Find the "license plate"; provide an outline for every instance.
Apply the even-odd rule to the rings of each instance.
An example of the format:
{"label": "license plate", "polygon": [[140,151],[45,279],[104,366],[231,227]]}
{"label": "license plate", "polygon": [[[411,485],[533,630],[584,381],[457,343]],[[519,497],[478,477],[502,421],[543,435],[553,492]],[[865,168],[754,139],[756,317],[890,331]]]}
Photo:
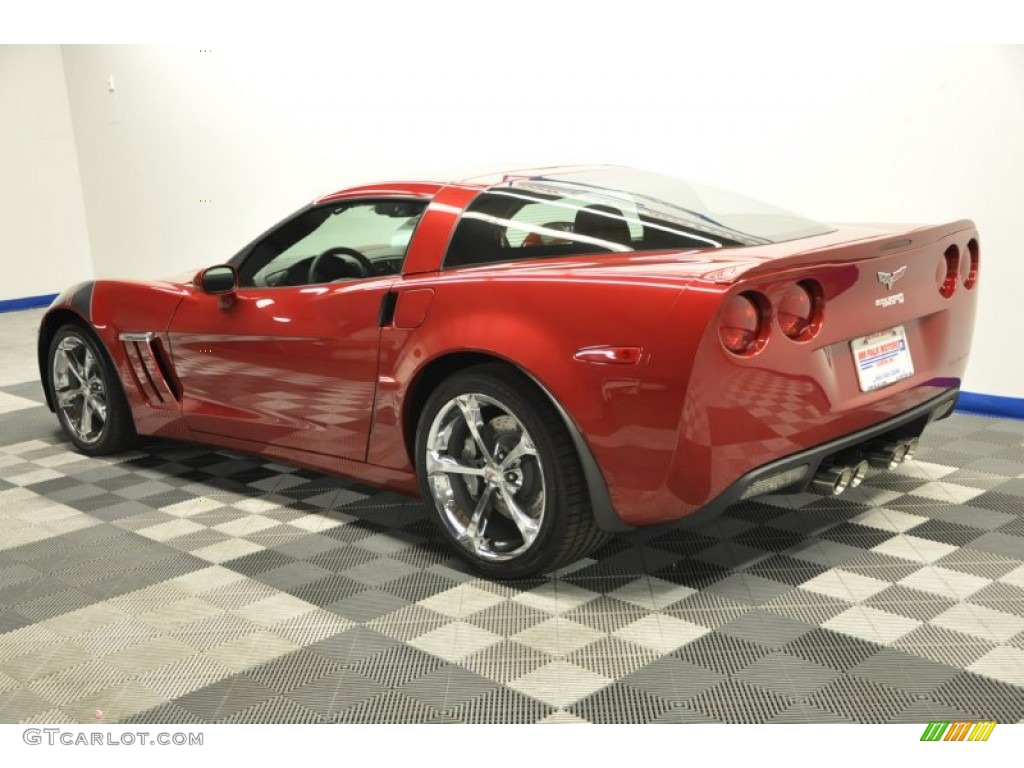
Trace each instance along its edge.
{"label": "license plate", "polygon": [[905,331],[901,326],[850,341],[861,390],[866,392],[878,389],[914,375],[914,368]]}

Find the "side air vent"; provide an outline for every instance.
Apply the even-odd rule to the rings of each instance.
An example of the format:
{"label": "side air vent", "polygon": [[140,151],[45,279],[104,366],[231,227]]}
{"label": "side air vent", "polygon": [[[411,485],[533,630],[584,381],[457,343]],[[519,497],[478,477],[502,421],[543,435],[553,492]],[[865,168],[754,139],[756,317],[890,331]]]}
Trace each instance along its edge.
{"label": "side air vent", "polygon": [[177,407],[177,402],[180,398],[180,391],[160,341],[153,332],[143,333],[122,333],[119,338],[124,345],[125,352],[134,374],[137,386],[147,403],[153,407],[173,409]]}

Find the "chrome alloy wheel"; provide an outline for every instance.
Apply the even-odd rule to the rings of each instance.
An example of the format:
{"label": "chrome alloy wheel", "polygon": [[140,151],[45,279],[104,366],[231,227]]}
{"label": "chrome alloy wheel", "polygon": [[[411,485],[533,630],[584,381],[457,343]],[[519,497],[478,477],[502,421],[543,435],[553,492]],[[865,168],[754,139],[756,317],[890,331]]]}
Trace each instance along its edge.
{"label": "chrome alloy wheel", "polygon": [[480,560],[499,562],[515,559],[527,551],[536,540],[544,519],[546,494],[544,473],[535,443],[519,419],[509,408],[495,398],[477,393],[457,395],[441,407],[430,425],[426,446],[427,483],[442,521],[459,544]]}
{"label": "chrome alloy wheel", "polygon": [[59,415],[66,428],[85,445],[95,444],[101,438],[107,419],[107,393],[99,362],[91,348],[78,336],[70,335],[60,341],[53,357],[52,370],[54,392]]}

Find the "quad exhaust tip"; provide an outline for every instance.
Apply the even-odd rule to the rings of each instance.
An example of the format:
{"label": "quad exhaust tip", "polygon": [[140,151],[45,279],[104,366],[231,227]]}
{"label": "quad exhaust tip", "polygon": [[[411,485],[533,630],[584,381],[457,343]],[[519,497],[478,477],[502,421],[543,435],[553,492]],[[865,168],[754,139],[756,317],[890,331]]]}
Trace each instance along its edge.
{"label": "quad exhaust tip", "polygon": [[813,479],[811,485],[813,490],[822,495],[838,496],[847,490],[854,478],[854,468],[847,466],[833,465],[820,470]]}
{"label": "quad exhaust tip", "polygon": [[869,462],[865,460],[862,460],[853,467],[853,474],[848,487],[851,488],[856,488],[863,482],[869,470]]}
{"label": "quad exhaust tip", "polygon": [[906,451],[904,457],[904,462],[912,459],[916,453],[919,447],[920,441],[918,437],[914,437],[906,443]]}
{"label": "quad exhaust tip", "polygon": [[889,470],[893,470],[906,459],[909,447],[908,442],[893,442],[882,444],[871,449],[867,454],[868,460],[871,466],[878,469]]}
{"label": "quad exhaust tip", "polygon": [[831,496],[838,496],[849,489],[858,487],[866,477],[871,467],[890,471],[914,456],[919,446],[919,439],[915,437],[909,440],[879,444],[869,449],[866,454],[867,458],[851,463],[833,464],[821,467],[811,481],[810,490],[822,495]]}

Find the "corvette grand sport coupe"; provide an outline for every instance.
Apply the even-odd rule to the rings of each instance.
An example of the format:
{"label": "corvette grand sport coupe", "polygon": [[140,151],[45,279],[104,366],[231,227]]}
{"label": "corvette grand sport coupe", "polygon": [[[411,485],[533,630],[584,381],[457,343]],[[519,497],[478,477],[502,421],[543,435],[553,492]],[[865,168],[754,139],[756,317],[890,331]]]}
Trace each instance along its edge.
{"label": "corvette grand sport coupe", "polygon": [[384,183],[349,189],[317,199],[263,234],[228,261],[179,278],[150,281],[99,280],[68,288],[53,304],[40,325],[38,354],[47,400],[73,445],[90,456],[121,451],[143,435],[199,441],[342,475],[425,499],[447,540],[482,573],[507,579],[548,571],[584,556],[616,532],[708,514],[761,494],[809,490],[835,496],[911,457],[927,424],[952,412],[968,356],[980,273],[978,235],[970,220],[936,226],[828,225],[712,188],[617,166],[531,169],[451,182]]}

